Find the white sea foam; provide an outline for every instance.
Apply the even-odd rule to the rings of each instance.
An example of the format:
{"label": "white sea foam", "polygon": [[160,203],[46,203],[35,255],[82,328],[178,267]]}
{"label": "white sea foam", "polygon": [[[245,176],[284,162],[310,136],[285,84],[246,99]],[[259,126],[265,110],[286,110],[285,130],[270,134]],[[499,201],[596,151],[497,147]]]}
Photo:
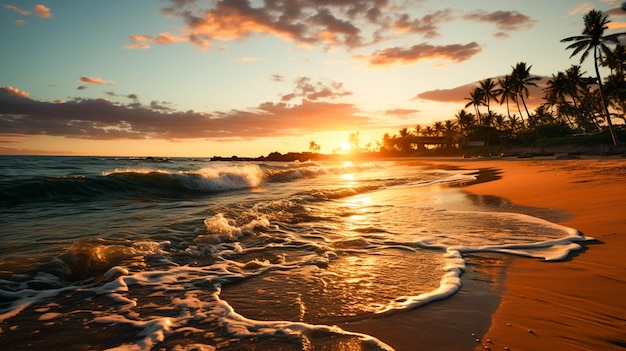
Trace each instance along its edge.
{"label": "white sea foam", "polygon": [[104,176],[129,175],[144,175],[142,176],[157,175],[167,177],[172,180],[180,182],[184,187],[190,190],[196,190],[210,192],[243,189],[258,187],[261,183],[262,179],[262,172],[258,165],[252,164],[245,164],[233,165],[217,163],[211,166],[196,170],[189,170],[181,171],[156,168],[143,167],[137,168],[119,168],[112,171],[106,171],[101,174]]}
{"label": "white sea foam", "polygon": [[[349,332],[336,326],[346,322],[414,308],[450,296],[461,288],[466,255],[479,252],[510,254],[546,260],[562,260],[588,240],[578,231],[531,216],[513,213],[480,211],[460,192],[444,192],[434,185],[465,182],[475,177],[469,172],[426,170],[414,167],[395,167],[389,163],[350,165],[303,163],[273,164],[188,162],[181,167],[175,161],[131,169],[122,167],[102,175],[111,176],[115,186],[130,183],[129,189],[141,188],[140,196],[113,198],[109,203],[97,204],[95,212],[64,227],[53,227],[66,219],[74,206],[46,209],[57,214],[50,229],[34,226],[43,233],[36,241],[70,229],[72,237],[50,264],[31,277],[28,272],[0,282],[0,323],[25,323],[53,323],[60,326],[67,319],[93,329],[105,325],[130,327],[115,337],[114,351],[142,351],[161,347],[182,351],[228,348],[230,342],[253,343],[257,340],[298,342],[302,350],[312,349],[316,337],[339,335],[359,340],[363,350],[392,350],[375,337]],[[143,193],[150,194],[153,186],[174,189],[164,202],[158,196],[144,202]],[[465,211],[452,211],[445,208],[451,199],[460,202]],[[59,261],[74,269],[68,274],[56,274]],[[214,192],[261,187],[262,191]],[[186,340],[171,348],[167,340]],[[20,222],[8,228],[26,228]],[[102,213],[100,206],[112,207]]]}

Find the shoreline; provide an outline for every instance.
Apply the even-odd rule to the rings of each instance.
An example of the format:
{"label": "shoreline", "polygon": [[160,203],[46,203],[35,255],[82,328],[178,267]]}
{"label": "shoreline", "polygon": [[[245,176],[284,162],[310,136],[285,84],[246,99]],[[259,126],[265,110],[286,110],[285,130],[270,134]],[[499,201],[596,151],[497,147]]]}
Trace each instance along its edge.
{"label": "shoreline", "polygon": [[[367,333],[387,343],[397,351],[421,349],[444,350],[600,350],[617,351],[626,349],[626,264],[622,256],[626,245],[626,159],[619,157],[586,157],[578,159],[557,159],[552,157],[527,159],[507,158],[485,159],[480,158],[464,159],[437,158],[405,160],[436,168],[453,168],[492,171],[496,176],[481,182],[462,185],[460,191],[479,197],[495,197],[507,200],[513,205],[512,211],[528,209],[537,210],[533,215],[576,229],[592,240],[582,243],[583,249],[572,254],[564,261],[548,262],[531,258],[506,255],[479,255],[478,261],[466,256],[469,268],[462,276],[463,287],[455,295],[413,310],[342,326],[347,330]],[[489,262],[476,268],[475,262]]]}
{"label": "shoreline", "polygon": [[[502,179],[471,185],[464,189],[474,194],[491,195],[505,198],[517,205],[564,210],[571,216],[558,223],[578,230],[595,240],[585,244],[583,250],[560,262],[546,262],[525,258],[514,257],[505,274],[504,288],[500,297],[501,302],[491,318],[490,328],[482,339],[491,341],[486,345],[494,350],[614,350],[623,350],[626,346],[626,280],[624,274],[626,266],[621,255],[626,248],[626,158],[590,158],[571,160],[471,160],[458,162],[440,160],[431,162],[437,165],[453,165],[465,168],[495,168],[501,171]],[[474,350],[484,350],[485,346],[478,344]]]}

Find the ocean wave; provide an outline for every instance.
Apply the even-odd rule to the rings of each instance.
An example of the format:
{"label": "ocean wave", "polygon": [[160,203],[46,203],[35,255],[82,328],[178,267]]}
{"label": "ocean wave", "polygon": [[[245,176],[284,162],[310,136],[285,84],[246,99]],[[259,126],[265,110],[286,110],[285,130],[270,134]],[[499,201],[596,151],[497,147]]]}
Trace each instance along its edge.
{"label": "ocean wave", "polygon": [[174,197],[184,195],[215,193],[233,190],[246,189],[257,187],[261,184],[262,174],[258,166],[252,165],[241,167],[230,167],[208,168],[192,171],[176,171],[146,168],[131,169],[117,169],[113,171],[104,172],[99,176],[34,177],[19,181],[7,182],[0,184],[0,202],[11,205],[27,202],[48,201],[91,201],[104,198],[120,198],[141,196],[142,198],[161,197]]}

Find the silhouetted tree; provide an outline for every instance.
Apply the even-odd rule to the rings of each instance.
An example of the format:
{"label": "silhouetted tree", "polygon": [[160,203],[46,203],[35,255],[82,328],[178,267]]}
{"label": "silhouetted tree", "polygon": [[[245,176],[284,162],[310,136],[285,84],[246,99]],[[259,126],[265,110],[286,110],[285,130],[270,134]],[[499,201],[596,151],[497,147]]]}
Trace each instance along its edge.
{"label": "silhouetted tree", "polygon": [[497,101],[497,94],[496,83],[490,77],[479,82],[482,93],[483,103],[487,108],[487,113],[489,116],[491,112],[490,107],[490,102],[493,100]]}
{"label": "silhouetted tree", "polygon": [[310,141],[309,144],[309,149],[310,151],[315,153],[319,153],[321,149],[321,146],[314,141]]}
{"label": "silhouetted tree", "polygon": [[608,28],[607,24],[611,22],[605,16],[602,11],[592,10],[583,17],[585,27],[581,35],[564,38],[560,42],[574,42],[566,48],[574,50],[570,57],[572,57],[582,52],[580,63],[582,64],[591,51],[593,51],[594,63],[599,91],[602,102],[602,106],[611,135],[613,143],[616,146],[619,142],[615,133],[608,109],[608,105],[603,91],[602,80],[599,70],[599,63],[601,62],[603,55],[607,56],[611,55],[611,51],[607,45],[612,43],[616,45],[619,41],[619,37],[626,34],[625,32],[606,35],[604,35],[604,31]]}
{"label": "silhouetted tree", "polygon": [[470,94],[469,98],[465,98],[465,100],[469,100],[469,102],[465,105],[465,109],[466,108],[470,106],[474,106],[478,120],[478,123],[481,123],[481,117],[480,113],[479,106],[483,104],[484,99],[484,95],[482,89],[479,87],[475,87],[474,90],[470,91],[469,96]]}
{"label": "silhouetted tree", "polygon": [[534,82],[540,79],[540,77],[532,76],[530,74],[531,65],[527,67],[525,62],[519,62],[514,67],[511,75],[512,79],[513,89],[517,95],[521,100],[525,110],[529,119],[530,115],[525,101],[525,97],[529,97],[529,87],[538,85]]}

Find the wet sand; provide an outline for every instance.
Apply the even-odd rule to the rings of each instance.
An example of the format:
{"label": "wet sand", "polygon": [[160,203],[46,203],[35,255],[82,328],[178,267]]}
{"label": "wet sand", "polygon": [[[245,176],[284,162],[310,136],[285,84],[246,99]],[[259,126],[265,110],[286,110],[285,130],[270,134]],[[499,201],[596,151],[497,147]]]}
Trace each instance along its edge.
{"label": "wet sand", "polygon": [[587,244],[583,250],[564,262],[549,263],[526,258],[515,258],[507,269],[499,306],[492,316],[489,330],[475,349],[484,350],[486,345],[492,350],[623,350],[626,346],[626,158],[598,158],[570,160],[503,160],[459,162],[455,164],[464,168],[485,167],[501,169],[502,179],[470,186],[466,190],[477,194],[492,195],[506,198],[519,205],[567,210],[570,216],[560,223],[576,229],[597,240]]}
{"label": "wet sand", "polygon": [[488,169],[499,176],[492,180],[467,186],[461,189],[477,196],[494,196],[507,199],[520,208],[546,208],[545,218],[576,229],[595,240],[586,243],[583,249],[562,262],[545,262],[536,259],[503,255],[482,255],[478,261],[468,257],[468,270],[463,277],[463,286],[459,292],[450,298],[432,303],[415,310],[344,326],[348,330],[364,332],[379,338],[398,351],[423,349],[436,350],[626,350],[626,159],[621,157],[560,160],[553,157],[544,159],[453,159],[427,161],[438,168]]}

